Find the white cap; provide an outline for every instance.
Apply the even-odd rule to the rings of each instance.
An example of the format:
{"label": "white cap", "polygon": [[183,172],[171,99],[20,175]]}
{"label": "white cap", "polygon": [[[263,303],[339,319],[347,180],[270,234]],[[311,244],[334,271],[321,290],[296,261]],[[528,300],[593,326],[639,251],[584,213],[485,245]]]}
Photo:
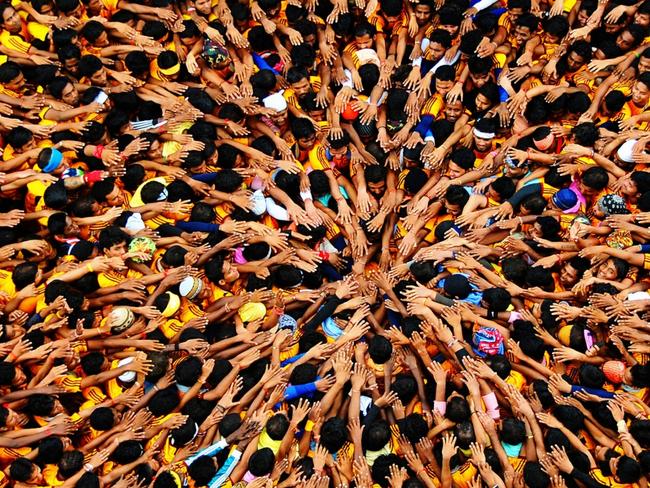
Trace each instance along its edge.
{"label": "white cap", "polygon": [[288,105],[286,100],[283,96],[282,91],[271,94],[262,100],[265,108],[269,108],[278,111],[276,112],[281,112],[287,109]]}
{"label": "white cap", "polygon": [[127,219],[125,227],[129,230],[138,232],[139,231],[144,230],[145,226],[142,217],[140,213],[135,212]]}
{"label": "white cap", "polygon": [[192,276],[188,276],[181,281],[179,285],[179,291],[180,295],[187,298],[191,300],[200,294],[203,288],[203,282],[199,279]]}
{"label": "white cap", "polygon": [[[130,383],[136,380],[136,371],[127,371],[123,373],[117,378],[122,382],[125,383]],[[121,359],[118,363],[118,368],[129,364],[134,361],[134,357],[126,357],[128,358]]]}
{"label": "white cap", "polygon": [[633,151],[634,147],[638,141],[634,139],[630,139],[625,142],[618,148],[617,155],[620,160],[627,163],[634,163],[633,155]]}
{"label": "white cap", "polygon": [[253,192],[251,199],[254,205],[252,211],[256,215],[263,215],[266,211],[266,202],[265,197],[261,190],[257,190]]}
{"label": "white cap", "polygon": [[355,55],[356,54],[359,61],[359,65],[371,64],[375,64],[376,66],[380,67],[380,60],[376,51],[372,49],[367,48],[356,51]]}

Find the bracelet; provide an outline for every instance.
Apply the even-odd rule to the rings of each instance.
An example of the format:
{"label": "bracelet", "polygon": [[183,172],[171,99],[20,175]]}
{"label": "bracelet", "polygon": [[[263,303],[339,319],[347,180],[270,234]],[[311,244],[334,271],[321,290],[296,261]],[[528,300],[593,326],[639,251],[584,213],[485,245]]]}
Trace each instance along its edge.
{"label": "bracelet", "polygon": [[229,303],[226,303],[225,306],[225,310],[226,312],[230,312],[232,310],[229,307]]}
{"label": "bracelet", "polygon": [[178,343],[174,344],[174,349],[175,351],[179,351],[180,349],[180,345],[181,344]]}
{"label": "bracelet", "polygon": [[99,159],[100,159],[104,149],[104,146],[102,145],[97,145],[93,153],[93,156]]}
{"label": "bracelet", "polygon": [[95,271],[94,270],[91,264],[86,264],[87,271],[91,273]]}
{"label": "bracelet", "polygon": [[83,467],[87,472],[92,472],[94,469],[93,465],[89,463],[85,463]]}
{"label": "bracelet", "polygon": [[52,433],[52,429],[49,427],[48,426],[45,430],[45,434],[48,436],[50,436]]}
{"label": "bracelet", "polygon": [[274,310],[275,314],[279,316],[284,314],[284,308],[282,307],[274,307]]}

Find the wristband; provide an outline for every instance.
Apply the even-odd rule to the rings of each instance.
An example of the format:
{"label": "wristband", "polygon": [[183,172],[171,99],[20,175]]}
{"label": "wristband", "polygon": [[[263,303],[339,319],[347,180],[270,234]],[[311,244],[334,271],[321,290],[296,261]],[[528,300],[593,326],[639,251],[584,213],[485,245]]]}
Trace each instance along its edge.
{"label": "wristband", "polygon": [[312,194],[310,190],[306,190],[308,191],[302,191],[300,192],[300,196],[303,201],[308,200],[313,200]]}
{"label": "wristband", "polygon": [[86,264],[87,271],[91,273],[95,271],[94,270],[91,264]]}
{"label": "wristband", "polygon": [[307,420],[305,427],[305,431],[307,432],[311,432],[313,429],[314,425],[315,425],[313,421],[309,420]]}
{"label": "wristband", "polygon": [[178,351],[180,350],[180,344],[178,343],[177,342],[174,346],[175,349],[173,350]]}
{"label": "wristband", "polygon": [[104,149],[104,146],[102,145],[97,145],[93,153],[93,156],[99,159],[100,159]]}
{"label": "wristband", "polygon": [[640,247],[640,249],[642,253],[646,253],[650,252],[650,244],[641,244]]}
{"label": "wristband", "polygon": [[95,183],[101,180],[102,180],[102,171],[96,170],[97,171],[92,171],[85,174],[84,174],[83,178],[85,183]]}
{"label": "wristband", "polygon": [[328,252],[320,250],[318,254],[319,254],[319,258],[320,256],[323,260],[324,261],[328,261],[329,259],[330,254]]}
{"label": "wristband", "polygon": [[620,420],[616,422],[617,430],[620,433],[627,432],[627,425],[625,421],[626,420]]}
{"label": "wristband", "polygon": [[85,463],[83,467],[87,472],[91,472],[95,469],[94,468],[91,463]]}

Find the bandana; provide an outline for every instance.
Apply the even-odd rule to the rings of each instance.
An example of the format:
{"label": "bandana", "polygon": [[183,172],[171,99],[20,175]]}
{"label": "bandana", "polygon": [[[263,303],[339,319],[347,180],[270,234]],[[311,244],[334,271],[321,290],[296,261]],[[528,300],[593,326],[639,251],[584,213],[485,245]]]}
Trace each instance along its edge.
{"label": "bandana", "polygon": [[627,211],[625,200],[619,195],[613,194],[609,194],[602,197],[598,202],[598,206],[599,210],[607,216],[614,214],[621,214]]}
{"label": "bandana", "polygon": [[[134,238],[130,243],[128,248],[129,252],[134,252],[145,253],[149,255],[149,258],[144,260],[138,257],[132,258],[134,262],[142,263],[150,260],[156,250],[156,246],[154,241],[147,237],[140,236]],[[138,212],[136,215],[141,216]]]}
{"label": "bandana", "polygon": [[609,382],[616,384],[619,384],[623,383],[623,378],[626,368],[625,362],[620,361],[611,360],[605,362],[602,367],[602,370]]}
{"label": "bandana", "polygon": [[503,442],[502,441],[502,446],[506,453],[508,457],[514,458],[519,456],[522,447],[522,443],[516,444],[511,444]]}
{"label": "bandana", "polygon": [[238,312],[239,316],[243,322],[251,322],[260,319],[264,318],[266,314],[266,307],[261,303],[257,302],[252,302],[243,305]]}
{"label": "bandana", "polygon": [[555,205],[561,210],[565,213],[574,213],[578,211],[580,207],[580,203],[577,194],[570,189],[566,188],[560,190],[553,195],[552,200]]}
{"label": "bandana", "polygon": [[474,347],[473,348],[477,355],[482,357],[491,356],[504,353],[504,342],[502,334],[497,329],[488,327],[482,327],[474,333],[473,340]]}
{"label": "bandana", "polygon": [[279,329],[288,329],[295,333],[297,327],[297,323],[295,319],[291,316],[286,314],[284,314],[279,317],[278,321],[278,325]]}
{"label": "bandana", "polygon": [[630,231],[621,229],[617,229],[606,237],[606,244],[610,247],[616,249],[624,249],[633,245],[633,240]]}
{"label": "bandana", "polygon": [[221,64],[229,58],[229,54],[226,48],[222,45],[204,36],[204,42],[203,47],[202,56],[207,63],[213,68]]}

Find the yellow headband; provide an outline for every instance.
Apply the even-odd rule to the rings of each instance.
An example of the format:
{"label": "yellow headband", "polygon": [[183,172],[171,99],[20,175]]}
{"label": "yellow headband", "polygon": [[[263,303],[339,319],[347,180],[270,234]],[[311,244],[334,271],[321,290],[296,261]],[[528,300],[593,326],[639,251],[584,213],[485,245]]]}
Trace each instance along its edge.
{"label": "yellow headband", "polygon": [[160,68],[159,66],[159,70],[162,74],[167,75],[173,75],[179,72],[181,67],[179,62],[177,64],[169,68]]}
{"label": "yellow headband", "polygon": [[168,303],[164,310],[162,311],[162,315],[166,317],[170,317],[176,313],[180,307],[180,298],[176,294],[169,292],[165,292],[169,297]]}

